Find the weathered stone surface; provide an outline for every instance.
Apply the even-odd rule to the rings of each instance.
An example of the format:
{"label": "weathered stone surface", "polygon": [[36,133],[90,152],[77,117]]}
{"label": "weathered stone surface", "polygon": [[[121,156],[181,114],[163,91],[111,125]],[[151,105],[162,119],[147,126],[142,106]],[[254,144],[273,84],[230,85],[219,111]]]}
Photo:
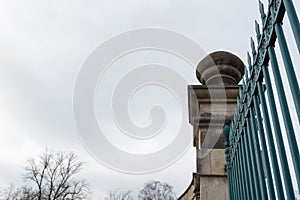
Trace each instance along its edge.
{"label": "weathered stone surface", "polygon": [[[232,118],[236,104],[236,98],[239,93],[240,86],[236,85],[236,86],[217,87],[197,86],[188,86],[189,100],[189,119],[190,123],[194,126],[194,138],[200,140],[199,146],[195,140],[194,142],[194,146],[198,145],[197,148],[215,148],[219,149],[224,148],[224,140],[222,132],[224,121]],[[211,142],[216,140],[218,141],[214,142],[214,146],[211,146]],[[196,94],[196,99],[191,97]],[[200,133],[198,136],[197,134],[200,128]]]}
{"label": "weathered stone surface", "polygon": [[200,200],[224,200],[228,199],[228,188],[227,177],[217,176],[201,176],[200,179]]}
{"label": "weathered stone surface", "polygon": [[189,194],[190,190],[178,199],[191,200],[189,199],[204,200],[224,200],[228,199],[228,192],[227,177],[224,169],[225,157],[223,139],[223,128],[225,120],[231,120],[233,116],[236,105],[236,99],[239,94],[239,90],[240,86],[237,85],[241,78],[244,72],[244,64],[239,58],[232,54],[227,52],[215,52],[203,59],[198,65],[196,74],[198,79],[203,85],[192,85],[188,86],[189,121],[193,126],[194,142],[197,152],[197,173],[193,173],[193,179],[194,195]]}
{"label": "weathered stone surface", "polygon": [[178,199],[181,200],[196,200],[196,197],[194,193],[195,186],[194,188],[193,180],[187,189]]}
{"label": "weathered stone surface", "polygon": [[202,127],[200,125],[199,129],[201,130],[200,132],[201,144],[200,148],[209,149],[224,149],[224,139],[222,129],[223,126],[210,124],[210,127],[206,126]]}
{"label": "weathered stone surface", "polygon": [[202,84],[207,85],[236,85],[241,79],[244,72],[244,65],[242,61],[236,56],[231,53],[223,51],[217,51],[219,52],[214,52],[205,57],[198,65],[196,74],[198,79]]}
{"label": "weathered stone surface", "polygon": [[226,175],[224,168],[225,162],[226,164],[224,149],[213,149],[211,152],[211,170],[212,175]]}
{"label": "weathered stone surface", "polygon": [[212,86],[190,85],[188,88],[188,92],[189,114],[189,121],[194,127],[194,118],[206,118],[210,119],[210,117],[216,115],[216,116],[223,115],[228,119],[232,118],[236,104],[236,99],[239,94],[239,90],[241,86],[237,85],[225,86]]}
{"label": "weathered stone surface", "polygon": [[226,176],[225,169],[224,171],[224,166],[226,162],[225,158],[224,149],[213,149],[208,151],[210,152],[204,157],[201,154],[201,150],[198,150],[197,153],[197,173],[200,175],[210,175],[214,176],[215,175],[222,176]]}
{"label": "weathered stone surface", "polygon": [[204,157],[203,157],[199,155],[199,151],[198,150],[196,154],[197,156],[197,173],[203,175],[210,175],[212,173],[211,158],[211,153],[209,153]]}

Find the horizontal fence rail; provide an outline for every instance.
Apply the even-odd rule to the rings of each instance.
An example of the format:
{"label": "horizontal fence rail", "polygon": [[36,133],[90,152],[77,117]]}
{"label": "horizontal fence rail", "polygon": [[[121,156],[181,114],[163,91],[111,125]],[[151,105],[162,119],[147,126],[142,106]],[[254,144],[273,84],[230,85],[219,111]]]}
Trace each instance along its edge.
{"label": "horizontal fence rail", "polygon": [[[274,0],[269,2],[267,15],[264,11],[264,6],[259,0],[259,7],[262,24],[262,31],[257,21],[255,21],[255,25],[257,44],[256,49],[254,39],[250,38],[251,56],[248,52],[248,66],[246,69],[235,112],[232,122],[226,121],[224,127],[226,163],[225,168],[227,172],[230,199],[234,200],[255,199],[257,200],[262,199],[295,199],[295,191],[300,193],[300,159],[299,150],[295,134],[295,128],[292,120],[285,93],[288,88],[291,92],[297,118],[295,123],[300,123],[300,94],[298,81],[285,36],[282,26],[283,19],[286,12],[288,17],[299,54],[300,54],[300,27],[298,18],[292,0]],[[277,43],[279,44],[280,54],[283,62],[283,66],[279,66],[275,49]],[[279,71],[284,69],[288,80],[288,84],[283,82]],[[276,89],[281,112],[278,112],[275,101],[274,92]],[[289,166],[287,152],[290,152],[293,167]],[[291,173],[296,175],[294,179],[297,184],[293,186]],[[287,145],[284,144],[283,133],[287,136]],[[275,87],[271,84],[271,75],[274,79]],[[284,128],[280,124],[280,119],[283,120]],[[269,67],[271,67],[273,73],[269,73]],[[297,63],[299,68],[300,63]]]}

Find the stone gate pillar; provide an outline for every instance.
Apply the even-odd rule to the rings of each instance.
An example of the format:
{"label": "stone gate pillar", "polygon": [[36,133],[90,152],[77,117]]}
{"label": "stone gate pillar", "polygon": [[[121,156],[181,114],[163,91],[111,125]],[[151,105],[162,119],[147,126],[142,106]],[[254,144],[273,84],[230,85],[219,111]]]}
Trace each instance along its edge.
{"label": "stone gate pillar", "polygon": [[194,146],[197,150],[197,162],[196,173],[194,173],[193,182],[194,194],[192,199],[203,200],[223,200],[228,199],[228,190],[226,173],[224,167],[225,163],[225,157],[223,139],[223,128],[225,120],[231,120],[233,116],[236,105],[236,100],[239,93],[239,88],[238,84],[244,73],[244,63],[237,57],[230,53],[222,51],[218,51],[207,56],[198,64],[196,74],[198,79],[202,85],[188,85],[189,111],[189,123],[193,126],[194,142]]}

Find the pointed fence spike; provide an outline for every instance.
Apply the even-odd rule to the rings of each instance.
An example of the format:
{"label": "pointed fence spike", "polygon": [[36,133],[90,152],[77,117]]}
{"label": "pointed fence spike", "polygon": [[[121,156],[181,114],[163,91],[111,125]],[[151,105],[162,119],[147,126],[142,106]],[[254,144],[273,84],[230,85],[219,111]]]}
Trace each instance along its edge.
{"label": "pointed fence spike", "polygon": [[233,123],[231,123],[231,129],[230,127],[231,131],[229,137],[229,141],[231,141],[232,137],[232,132],[234,128]]}
{"label": "pointed fence spike", "polygon": [[[245,77],[242,82],[243,82],[243,92],[245,92],[246,88],[246,86]],[[246,77],[246,73],[244,76]]]}
{"label": "pointed fence spike", "polygon": [[[247,52],[247,61],[248,61],[249,70],[251,71],[252,70],[252,61],[251,61],[251,56],[250,56],[249,52]],[[253,58],[253,59],[255,59]],[[255,61],[253,60],[253,61]],[[245,70],[245,71],[247,71]]]}
{"label": "pointed fence spike", "polygon": [[245,92],[246,88],[246,83],[248,83],[248,73],[249,72],[245,73],[245,78],[243,80],[243,85],[245,86],[244,89]]}
{"label": "pointed fence spike", "polygon": [[251,66],[252,64],[251,59],[251,57],[248,51],[247,53],[247,57],[248,65]]}
{"label": "pointed fence spike", "polygon": [[[242,95],[243,93],[242,88],[239,88],[239,93],[240,99],[242,99]],[[244,88],[245,85],[244,84],[244,79],[243,82],[243,90]]]}
{"label": "pointed fence spike", "polygon": [[248,70],[247,73],[247,74],[245,78],[247,79],[245,81],[247,85],[249,80],[248,74]]}
{"label": "pointed fence spike", "polygon": [[251,36],[250,40],[250,44],[251,46],[253,59],[255,59],[256,54],[255,45],[253,38]]}
{"label": "pointed fence spike", "polygon": [[255,28],[256,32],[257,42],[259,44],[261,37],[260,28],[258,23],[256,19],[255,22]]}
{"label": "pointed fence spike", "polygon": [[263,3],[259,0],[259,9],[262,21],[262,24],[264,24],[266,17],[266,15],[264,11],[264,7]]}
{"label": "pointed fence spike", "polygon": [[[247,81],[248,75],[248,69],[246,65],[245,67],[245,74],[244,75]],[[251,66],[251,65],[250,64],[250,66]]]}

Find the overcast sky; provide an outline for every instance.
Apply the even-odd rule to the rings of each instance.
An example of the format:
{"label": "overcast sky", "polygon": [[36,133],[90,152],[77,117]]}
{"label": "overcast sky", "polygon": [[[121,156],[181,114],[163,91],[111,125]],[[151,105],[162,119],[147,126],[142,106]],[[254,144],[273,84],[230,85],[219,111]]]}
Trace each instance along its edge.
{"label": "overcast sky", "polygon": [[[26,159],[37,155],[46,147],[61,150],[67,150],[74,151],[87,165],[82,172],[82,176],[87,178],[90,183],[93,194],[93,199],[103,196],[111,189],[119,188],[124,190],[129,189],[135,192],[142,188],[144,182],[153,179],[157,179],[174,185],[177,195],[181,194],[191,182],[192,173],[195,169],[195,153],[192,147],[174,164],[164,169],[154,173],[139,175],[131,175],[118,172],[104,166],[95,160],[83,147],[76,131],[72,107],[72,97],[76,78],[83,63],[94,49],[115,35],[138,28],[149,27],[155,27],[172,30],[185,35],[195,41],[208,53],[218,50],[227,50],[239,56],[242,60],[246,61],[246,53],[249,49],[249,37],[254,35],[254,19],[260,20],[258,12],[258,2],[246,0],[190,0],[186,1],[172,0],[131,0],[127,1],[113,0],[86,1],[82,0],[53,0],[49,1],[33,0],[24,1],[16,0],[5,1],[1,0],[0,5],[0,103],[0,185],[5,186],[10,183],[21,184],[23,168]],[[193,70],[186,70],[187,78],[190,84],[197,84]],[[292,40],[288,40],[291,44],[292,54],[298,62],[299,58]],[[300,73],[299,67],[295,66],[298,78]],[[299,13],[300,2],[295,1]],[[291,39],[291,34],[287,31],[287,37]]]}

